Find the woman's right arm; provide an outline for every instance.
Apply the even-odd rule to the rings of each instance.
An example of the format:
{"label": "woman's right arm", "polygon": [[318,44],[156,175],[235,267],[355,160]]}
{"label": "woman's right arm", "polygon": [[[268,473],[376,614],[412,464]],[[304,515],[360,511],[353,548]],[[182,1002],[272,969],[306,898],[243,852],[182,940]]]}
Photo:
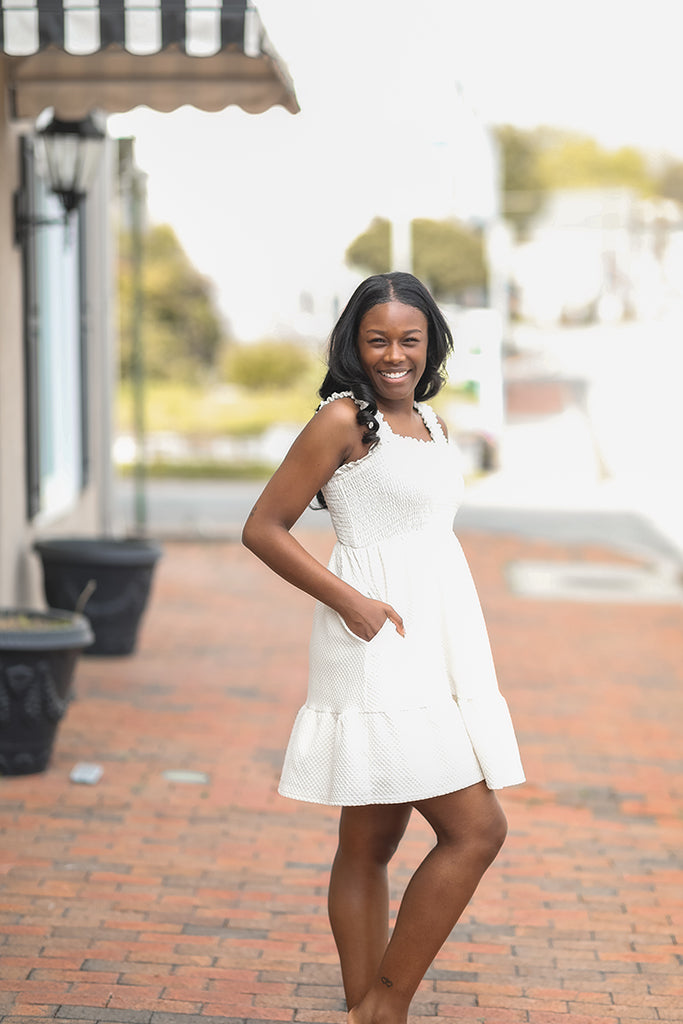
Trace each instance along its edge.
{"label": "woman's right arm", "polygon": [[361,442],[362,429],[356,421],[355,406],[340,399],[322,408],[307,425],[295,441],[286,457],[267,485],[251,512],[242,532],[243,543],[282,578],[338,612],[352,631],[364,639],[372,639],[388,616],[403,634],[402,619],[391,606],[368,598],[335,575],[313,557],[292,535],[290,530],[317,493],[342,463],[351,457],[357,458],[366,451]]}

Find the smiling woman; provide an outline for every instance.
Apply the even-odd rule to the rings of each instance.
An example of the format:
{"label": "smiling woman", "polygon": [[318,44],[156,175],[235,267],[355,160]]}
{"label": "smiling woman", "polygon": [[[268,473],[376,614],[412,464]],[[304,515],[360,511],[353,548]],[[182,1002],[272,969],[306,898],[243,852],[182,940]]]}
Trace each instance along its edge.
{"label": "smiling woman", "polygon": [[[289,798],[342,807],[338,848],[330,881],[328,912],[340,959],[351,1024],[389,1019],[401,1024],[424,973],[452,929],[505,837],[505,818],[492,790],[524,781],[508,707],[498,689],[486,631],[474,585],[451,524],[464,490],[458,450],[448,442],[444,424],[423,399],[435,395],[443,382],[443,365],[453,346],[449,328],[428,290],[411,274],[394,273],[370,277],[355,290],[331,335],[328,372],[320,390],[323,401],[267,486],[244,527],[243,542],[279,575],[315,598],[307,699],[295,718],[278,791]],[[404,896],[391,940],[388,934],[387,864],[402,837],[413,807],[433,826],[437,844],[416,872]],[[305,550],[290,531],[317,491],[328,508],[338,541],[326,568]]]}
{"label": "smiling woman", "polygon": [[445,380],[444,364],[453,350],[453,340],[446,320],[424,287],[413,275],[400,273],[369,277],[356,290],[330,336],[327,373],[320,389],[321,398],[326,399],[336,393],[351,391],[362,404],[357,413],[358,423],[367,427],[362,439],[365,445],[377,441],[377,422],[375,416],[383,400],[391,407],[383,410],[395,418],[398,432],[409,434],[415,429],[423,438],[424,426],[411,408],[413,401],[423,401],[437,394]]}
{"label": "smiling woman", "polygon": [[[360,361],[379,400],[399,418],[407,396],[411,399],[410,422],[402,425],[409,432],[416,418],[411,404],[414,391],[426,368],[428,344],[428,324],[425,315],[418,309],[395,300],[374,306],[362,318],[359,326],[357,343]],[[420,418],[419,428],[422,434],[426,429]]]}

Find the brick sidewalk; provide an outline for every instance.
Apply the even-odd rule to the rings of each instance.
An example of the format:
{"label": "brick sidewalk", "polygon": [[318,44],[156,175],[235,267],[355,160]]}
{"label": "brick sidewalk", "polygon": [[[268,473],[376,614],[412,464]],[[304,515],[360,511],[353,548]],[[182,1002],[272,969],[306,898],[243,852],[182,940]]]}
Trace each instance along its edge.
{"label": "brick sidewalk", "polygon": [[[283,800],[275,792],[281,757],[295,711],[304,697],[311,602],[274,577],[239,545],[167,545],[138,655],[128,659],[80,661],[76,698],[61,729],[51,770],[41,776],[7,779],[0,784],[0,1011],[6,1024],[59,1021],[183,1024],[196,1020],[344,1021],[342,990],[325,908],[328,869],[334,851],[337,811]],[[415,1020],[545,1024],[609,1024],[683,1020],[683,744],[683,606],[546,602],[513,595],[505,584],[505,566],[518,559],[625,560],[615,554],[470,533],[463,540],[485,607],[501,681],[515,720],[530,783],[501,794],[511,827],[508,841],[413,1003]],[[392,870],[396,896],[430,843],[428,831],[415,815]],[[105,776],[94,788],[68,782],[69,769],[80,759],[102,763]],[[206,783],[172,782],[162,773],[182,769],[208,774]],[[305,542],[322,558],[330,548],[329,536],[308,534]]]}

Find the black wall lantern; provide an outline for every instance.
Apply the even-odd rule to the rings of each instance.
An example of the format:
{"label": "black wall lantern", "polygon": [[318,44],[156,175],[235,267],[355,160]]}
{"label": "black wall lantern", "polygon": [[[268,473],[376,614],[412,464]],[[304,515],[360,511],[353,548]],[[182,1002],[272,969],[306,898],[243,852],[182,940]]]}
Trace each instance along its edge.
{"label": "black wall lantern", "polygon": [[72,211],[76,209],[87,193],[95,176],[103,148],[106,134],[96,115],[92,114],[79,121],[66,121],[53,116],[53,111],[49,108],[38,117],[33,141],[37,167],[51,189],[60,199],[65,215],[58,220],[33,216],[29,206],[29,200],[24,186],[15,195],[15,243],[21,244],[27,231],[38,226],[62,223],[66,224]]}

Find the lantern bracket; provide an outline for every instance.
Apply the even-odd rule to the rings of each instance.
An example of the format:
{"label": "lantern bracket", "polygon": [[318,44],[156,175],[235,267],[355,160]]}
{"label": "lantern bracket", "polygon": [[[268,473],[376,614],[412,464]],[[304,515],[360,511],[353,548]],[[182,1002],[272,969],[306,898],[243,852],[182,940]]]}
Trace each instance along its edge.
{"label": "lantern bracket", "polygon": [[33,142],[41,175],[47,182],[52,193],[58,197],[64,210],[63,218],[35,217],[28,208],[29,200],[24,186],[14,194],[14,237],[16,245],[22,246],[29,231],[40,227],[61,224],[67,227],[72,212],[76,210],[85,197],[96,173],[105,138],[105,132],[98,116],[94,113],[79,121],[65,121],[55,117],[51,108],[41,114],[37,120]]}
{"label": "lantern bracket", "polygon": [[34,216],[26,212],[26,193],[23,189],[15,192],[13,197],[14,211],[14,242],[16,246],[21,246],[24,242],[29,231],[42,227],[61,225],[67,228],[69,221],[70,212],[65,209],[62,216],[53,218]]}

